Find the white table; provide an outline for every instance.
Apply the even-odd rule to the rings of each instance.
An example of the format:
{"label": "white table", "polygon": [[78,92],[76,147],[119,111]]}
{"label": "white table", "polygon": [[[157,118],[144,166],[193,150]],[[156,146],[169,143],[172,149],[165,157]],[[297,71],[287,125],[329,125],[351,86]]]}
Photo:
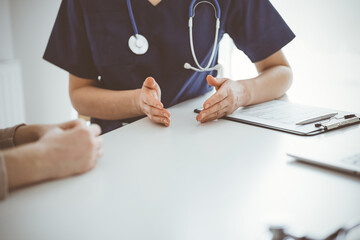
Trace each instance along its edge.
{"label": "white table", "polygon": [[[200,106],[205,98],[199,98],[178,105],[170,109],[172,116],[171,127],[165,128],[152,123],[146,118],[105,135],[105,154],[93,171],[83,175],[33,186],[13,192],[6,201],[0,203],[0,240],[25,239],[95,239],[152,239],[157,240],[214,239],[257,239],[269,224],[285,224],[299,232],[323,236],[348,221],[360,216],[360,178],[337,172],[291,161],[285,154],[288,145],[302,137],[225,120],[221,120],[203,124],[196,123],[194,108]],[[335,137],[339,134],[347,134],[348,130],[340,130],[310,138]],[[353,126],[353,131],[360,131],[360,126]]]}

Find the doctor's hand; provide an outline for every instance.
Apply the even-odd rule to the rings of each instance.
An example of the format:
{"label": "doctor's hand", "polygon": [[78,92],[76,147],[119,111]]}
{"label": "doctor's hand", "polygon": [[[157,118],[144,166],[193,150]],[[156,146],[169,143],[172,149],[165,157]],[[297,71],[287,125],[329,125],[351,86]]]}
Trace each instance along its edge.
{"label": "doctor's hand", "polygon": [[216,90],[216,93],[212,95],[209,99],[207,99],[203,105],[203,110],[197,115],[196,120],[202,123],[220,118],[227,115],[233,113],[237,109],[242,106],[246,105],[250,100],[250,95],[249,90],[246,86],[242,81],[234,81],[229,79],[223,78],[215,78],[209,74],[207,77],[207,81],[210,86],[214,86]]}
{"label": "doctor's hand", "polygon": [[153,77],[148,77],[144,82],[142,88],[141,88],[139,104],[140,110],[143,114],[147,115],[153,122],[161,124],[167,127],[170,125],[170,113],[166,109],[165,110],[161,101],[161,91],[159,86],[156,82]]}

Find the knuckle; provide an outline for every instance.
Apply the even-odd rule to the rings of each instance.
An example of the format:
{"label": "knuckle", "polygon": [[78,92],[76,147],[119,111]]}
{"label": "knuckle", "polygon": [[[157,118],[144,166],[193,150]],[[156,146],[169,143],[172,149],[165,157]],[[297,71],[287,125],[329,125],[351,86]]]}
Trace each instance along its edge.
{"label": "knuckle", "polygon": [[160,119],[157,117],[153,117],[153,121],[156,122],[160,122]]}
{"label": "knuckle", "polygon": [[150,113],[153,115],[157,115],[157,110],[155,108],[151,108]]}
{"label": "knuckle", "polygon": [[82,126],[77,129],[77,134],[84,138],[90,138],[91,134],[88,128]]}

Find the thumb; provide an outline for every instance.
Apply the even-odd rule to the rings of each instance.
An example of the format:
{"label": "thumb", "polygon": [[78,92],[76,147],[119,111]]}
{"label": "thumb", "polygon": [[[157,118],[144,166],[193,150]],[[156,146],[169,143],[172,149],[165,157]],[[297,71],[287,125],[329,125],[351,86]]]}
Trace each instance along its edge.
{"label": "thumb", "polygon": [[102,131],[100,126],[96,124],[92,124],[89,126],[90,132],[92,132],[95,136],[99,136],[100,135]]}
{"label": "thumb", "polygon": [[223,83],[224,83],[226,79],[222,78],[215,78],[211,75],[208,75],[206,78],[207,81],[210,86],[214,86],[216,89],[220,88]]}
{"label": "thumb", "polygon": [[62,123],[58,125],[62,130],[68,130],[76,127],[82,125],[86,126],[86,122],[82,119],[77,119],[75,120],[74,120]]}
{"label": "thumb", "polygon": [[143,86],[151,89],[155,89],[156,87],[156,82],[153,77],[147,77],[144,82],[143,85]]}

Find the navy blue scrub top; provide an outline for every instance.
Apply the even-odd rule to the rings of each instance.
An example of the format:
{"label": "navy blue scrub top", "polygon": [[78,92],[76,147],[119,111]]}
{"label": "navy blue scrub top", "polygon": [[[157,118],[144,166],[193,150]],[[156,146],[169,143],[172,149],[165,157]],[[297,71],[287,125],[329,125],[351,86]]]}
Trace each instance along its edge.
{"label": "navy blue scrub top", "polygon": [[[132,7],[139,33],[145,36],[149,43],[149,49],[145,55],[136,55],[128,48],[128,38],[134,34],[125,0],[63,0],[43,58],[76,76],[97,81],[100,88],[115,90],[129,90],[141,88],[144,80],[149,76],[154,77],[162,91],[162,102],[166,108],[183,101],[203,94],[213,89],[206,83],[206,75],[211,74],[216,76],[216,72],[200,72],[184,69],[184,63],[188,61],[191,65],[196,66],[191,54],[189,39],[189,30],[188,25],[190,0],[162,0],[157,6],[153,6],[148,0],[132,0]],[[262,60],[276,52],[296,37],[268,0],[218,0],[221,10],[221,25],[219,35],[219,42],[226,32],[233,40],[238,49],[242,50],[253,63]],[[209,4],[201,4],[196,9],[196,14],[194,20],[194,48],[201,66],[205,66],[208,62],[211,54],[215,30],[215,22],[214,11]],[[113,121],[92,118],[92,122],[100,124],[104,133],[119,127],[125,122],[132,122],[132,119]]]}

